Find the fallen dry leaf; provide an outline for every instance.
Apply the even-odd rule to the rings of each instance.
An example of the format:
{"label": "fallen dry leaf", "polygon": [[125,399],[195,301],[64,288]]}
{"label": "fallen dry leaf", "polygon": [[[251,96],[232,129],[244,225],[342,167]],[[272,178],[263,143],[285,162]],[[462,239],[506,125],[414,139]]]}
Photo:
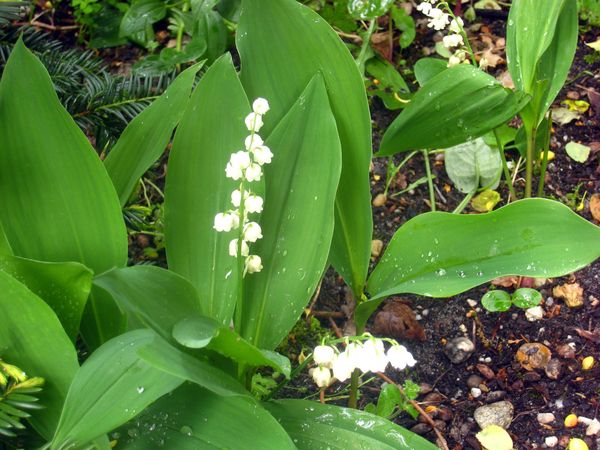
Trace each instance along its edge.
{"label": "fallen dry leaf", "polygon": [[600,331],[596,331],[592,332],[579,328],[575,328],[575,330],[579,336],[592,341],[592,342],[600,344]]}
{"label": "fallen dry leaf", "polygon": [[514,89],[515,87],[514,83],[507,69],[506,71],[502,72],[497,78],[497,80],[501,83],[503,87],[510,89]]}
{"label": "fallen dry leaf", "polygon": [[403,301],[397,299],[389,302],[379,311],[375,317],[372,331],[375,334],[388,336],[400,339],[408,339],[424,341],[427,339],[423,328],[416,319],[416,316],[410,305]]}
{"label": "fallen dry leaf", "polygon": [[556,123],[561,125],[565,125],[573,121],[581,118],[581,113],[569,109],[564,107],[561,107],[552,109],[552,120]]}
{"label": "fallen dry leaf", "polygon": [[519,277],[513,276],[506,276],[504,277],[500,277],[493,280],[491,281],[492,285],[504,287],[510,287],[517,286],[519,282]]}
{"label": "fallen dry leaf", "polygon": [[593,217],[596,221],[600,221],[600,194],[596,193],[591,196],[589,203],[590,211]]}
{"label": "fallen dry leaf", "polygon": [[584,302],[583,292],[583,288],[580,287],[578,283],[574,283],[570,284],[569,283],[560,285],[553,288],[553,296],[556,298],[560,298],[565,300],[565,304],[570,308],[574,308],[582,306]]}

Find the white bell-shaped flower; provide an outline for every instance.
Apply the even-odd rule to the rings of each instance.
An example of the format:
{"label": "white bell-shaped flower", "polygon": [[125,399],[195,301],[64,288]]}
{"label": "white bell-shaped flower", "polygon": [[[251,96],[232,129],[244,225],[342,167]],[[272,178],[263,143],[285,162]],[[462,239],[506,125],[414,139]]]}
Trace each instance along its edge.
{"label": "white bell-shaped flower", "polygon": [[255,194],[251,194],[246,198],[245,203],[245,211],[249,213],[258,213],[262,212],[263,208],[263,198]]}
{"label": "white bell-shaped flower", "polygon": [[246,136],[245,143],[245,147],[248,151],[252,151],[253,150],[257,147],[262,146],[264,143],[263,139],[257,134],[254,134],[247,137]]}
{"label": "white bell-shaped flower", "polygon": [[243,176],[243,170],[239,166],[235,166],[228,162],[225,169],[226,177],[234,180],[238,180],[242,178]]}
{"label": "white bell-shaped flower", "polygon": [[385,348],[382,341],[378,339],[368,339],[363,345],[361,353],[361,357],[358,363],[358,368],[363,372],[384,372],[389,361],[385,352]]}
{"label": "white bell-shaped flower", "polygon": [[263,122],[262,115],[258,114],[259,113],[251,112],[245,119],[245,124],[247,128],[249,131],[258,132],[262,128],[263,124]]}
{"label": "white bell-shaped flower", "polygon": [[450,24],[449,29],[451,32],[459,34],[461,31],[461,29],[464,25],[462,18],[458,17],[455,18],[457,19],[453,19]]}
{"label": "white bell-shaped flower", "polygon": [[444,36],[443,39],[443,44],[445,48],[449,49],[460,46],[464,44],[463,37],[461,34],[449,34],[451,35]]}
{"label": "white bell-shaped flower", "polygon": [[260,181],[260,180],[262,176],[262,170],[260,165],[255,163],[251,163],[250,166],[247,167],[245,171],[245,177],[247,181],[251,182],[256,181]]}
{"label": "white bell-shaped flower", "polygon": [[258,114],[262,115],[266,114],[269,110],[270,108],[269,104],[267,100],[263,98],[257,98],[253,103],[252,107],[254,112]]}
{"label": "white bell-shaped flower", "polygon": [[261,145],[262,146],[255,147],[252,151],[254,158],[255,162],[259,164],[259,165],[270,164],[272,160],[273,155],[271,151],[267,146]]}
{"label": "white bell-shaped flower", "polygon": [[338,380],[343,382],[344,381],[351,377],[352,373],[356,367],[353,359],[351,354],[346,350],[338,355],[333,362],[332,366],[333,372],[334,377]]}
{"label": "white bell-shaped flower", "polygon": [[387,351],[387,356],[390,364],[395,368],[399,370],[403,370],[407,367],[413,367],[417,362],[409,351],[404,346],[400,345],[394,345]]}
{"label": "white bell-shaped flower", "polygon": [[244,227],[244,240],[250,242],[255,242],[263,237],[261,228],[259,224],[255,222],[248,222]]}
{"label": "white bell-shaped flower", "polygon": [[239,216],[234,213],[219,213],[215,216],[213,228],[217,231],[222,232],[228,232],[239,227]]}
{"label": "white bell-shaped flower", "polygon": [[325,388],[329,386],[332,380],[331,371],[327,368],[319,366],[312,370],[312,377],[314,381],[319,388]]}
{"label": "white bell-shaped flower", "polygon": [[239,208],[239,207],[241,203],[241,192],[237,189],[233,191],[231,195],[231,203],[232,203],[234,207]]}
{"label": "white bell-shaped flower", "polygon": [[[235,257],[239,256],[238,255],[238,239],[234,239],[230,241],[229,248],[229,255]],[[244,241],[242,241],[241,250],[241,254],[245,257],[249,255],[249,248],[248,244]]]}
{"label": "white bell-shaped flower", "polygon": [[245,151],[239,151],[232,154],[229,161],[232,166],[238,167],[242,169],[245,169],[250,166],[251,162],[250,152]]}
{"label": "white bell-shaped flower", "polygon": [[332,368],[336,355],[335,349],[331,346],[320,345],[320,346],[315,347],[313,354],[313,358],[316,364],[329,368]]}
{"label": "white bell-shaped flower", "polygon": [[432,8],[428,15],[430,18],[428,25],[429,28],[432,28],[438,31],[442,30],[450,23],[450,19],[448,14],[443,12],[440,8]]}
{"label": "white bell-shaped flower", "polygon": [[248,273],[255,273],[259,272],[263,269],[261,257],[257,255],[251,255],[246,258],[245,265],[245,271]]}
{"label": "white bell-shaped flower", "polygon": [[428,1],[424,1],[417,5],[417,10],[421,12],[426,15],[430,15],[429,14],[432,8],[432,6]]}

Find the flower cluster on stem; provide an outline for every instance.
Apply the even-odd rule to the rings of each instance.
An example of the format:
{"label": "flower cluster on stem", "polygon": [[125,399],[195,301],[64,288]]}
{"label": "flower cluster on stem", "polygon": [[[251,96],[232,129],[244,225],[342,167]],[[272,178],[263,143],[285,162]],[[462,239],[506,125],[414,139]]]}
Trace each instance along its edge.
{"label": "flower cluster on stem", "polygon": [[448,61],[448,67],[450,67],[466,62],[467,55],[471,52],[469,48],[467,38],[463,28],[464,24],[463,20],[459,17],[454,16],[446,1],[430,0],[424,0],[417,6],[417,10],[421,12],[429,18],[428,27],[440,31],[448,29],[449,34],[443,37],[442,43],[446,49],[453,52]]}
{"label": "flower cluster on stem", "polygon": [[271,162],[273,155],[270,149],[266,146],[258,133],[264,124],[263,118],[269,109],[268,101],[262,98],[257,98],[252,105],[253,110],[245,119],[246,128],[250,131],[250,135],[245,139],[244,145],[245,149],[233,153],[224,171],[227,177],[240,182],[239,187],[231,193],[231,202],[233,208],[225,212],[220,212],[215,216],[213,228],[219,232],[229,232],[233,230],[238,230],[238,237],[230,241],[229,253],[232,257],[244,257],[244,274],[259,272],[263,268],[261,259],[259,255],[250,254],[250,244],[262,238],[262,229],[258,223],[250,220],[249,215],[255,213],[261,213],[263,208],[263,199],[249,188],[248,183],[260,181],[263,175],[262,166]]}
{"label": "flower cluster on stem", "polygon": [[[417,362],[409,351],[405,347],[390,339],[377,339],[367,333],[362,336],[346,338],[345,343],[345,350],[340,352],[335,345],[320,345],[315,348],[313,354],[313,359],[317,367],[311,369],[311,376],[318,387],[325,388],[332,384],[336,379],[342,382],[350,378],[355,369],[359,369],[362,373],[373,372],[385,372],[388,364],[398,370],[403,370],[407,367],[413,367]],[[391,345],[386,352],[384,341],[388,341]]]}

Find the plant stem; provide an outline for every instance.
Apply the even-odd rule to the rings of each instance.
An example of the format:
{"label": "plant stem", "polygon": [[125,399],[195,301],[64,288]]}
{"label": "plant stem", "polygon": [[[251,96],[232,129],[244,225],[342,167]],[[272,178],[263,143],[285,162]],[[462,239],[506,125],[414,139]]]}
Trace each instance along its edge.
{"label": "plant stem", "polygon": [[435,197],[435,193],[433,185],[433,181],[431,171],[428,152],[427,150],[421,150],[425,161],[425,165],[428,184],[429,189],[430,203],[431,211],[436,211]]}
{"label": "plant stem", "polygon": [[393,156],[388,156],[388,167],[386,177],[386,184],[385,189],[383,194],[387,196],[389,188],[393,179],[395,178],[399,171],[418,151],[413,151],[407,155],[402,162],[397,166],[394,165],[393,160]]}
{"label": "plant stem", "polygon": [[550,142],[550,137],[552,125],[552,110],[549,111],[547,132],[548,134],[546,140],[547,144],[544,149],[543,154],[539,181],[538,186],[538,190],[537,197],[544,197],[545,176],[547,171],[548,157]]}
{"label": "plant stem", "polygon": [[477,191],[477,187],[472,191],[467,194],[467,195],[455,209],[452,214],[460,214],[465,209],[469,202]]}
{"label": "plant stem", "polygon": [[510,175],[503,146],[497,129],[494,129],[494,133],[496,140],[499,152],[502,162],[503,170],[505,179],[510,191],[508,202],[509,204],[513,200],[517,199],[516,193]]}
{"label": "plant stem", "polygon": [[526,129],[527,139],[526,171],[526,175],[525,198],[530,198],[532,195],[533,168],[535,148],[537,131],[537,127],[533,127],[529,130]]}
{"label": "plant stem", "polygon": [[373,19],[370,23],[367,31],[365,36],[364,36],[362,45],[358,56],[356,60],[361,75],[364,75],[367,52],[370,44],[371,38],[376,28],[377,24],[377,19]]}
{"label": "plant stem", "polygon": [[358,391],[359,377],[360,373],[358,369],[355,369],[351,376],[350,389],[348,403],[349,408],[357,409]]}

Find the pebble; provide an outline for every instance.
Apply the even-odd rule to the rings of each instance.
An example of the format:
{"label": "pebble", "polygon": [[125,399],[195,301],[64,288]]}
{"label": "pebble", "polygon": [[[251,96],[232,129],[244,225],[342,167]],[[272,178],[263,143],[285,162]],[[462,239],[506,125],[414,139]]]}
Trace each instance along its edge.
{"label": "pebble", "polygon": [[519,348],[516,354],[516,358],[523,368],[529,371],[532,371],[536,369],[542,369],[546,367],[551,358],[551,352],[549,348],[542,344],[538,343],[526,343]]}
{"label": "pebble", "polygon": [[429,310],[428,309],[424,309],[422,312],[422,314],[424,317],[428,316],[429,312]]}
{"label": "pebble", "polygon": [[479,303],[475,300],[471,299],[467,299],[467,301],[468,305],[472,308],[476,307],[478,304]]}
{"label": "pebble", "polygon": [[473,398],[477,398],[481,396],[482,392],[481,389],[480,389],[476,387],[472,387],[470,391]]}
{"label": "pebble", "polygon": [[495,374],[493,370],[488,366],[484,364],[477,364],[476,367],[479,372],[487,379],[489,380],[493,380],[495,378]]}
{"label": "pebble", "polygon": [[550,436],[545,438],[545,442],[544,440],[546,446],[551,448],[555,447],[558,443],[559,439],[555,436]]}
{"label": "pebble", "polygon": [[451,362],[455,364],[459,364],[467,360],[471,356],[475,349],[473,342],[469,339],[465,337],[459,337],[453,339],[447,343],[444,349],[445,354],[449,358]]}
{"label": "pebble", "polygon": [[528,372],[523,375],[523,380],[530,383],[539,381],[540,379],[541,381],[541,376],[539,373],[535,372]]}
{"label": "pebble", "polygon": [[559,346],[556,350],[558,355],[563,358],[567,358],[571,359],[575,358],[575,350],[568,344],[564,344]]}
{"label": "pebble", "polygon": [[537,416],[537,421],[541,424],[548,424],[554,421],[555,421],[555,417],[553,413],[539,413]]}
{"label": "pebble", "polygon": [[372,239],[371,248],[371,257],[375,258],[379,257],[382,251],[384,246],[383,241],[377,239],[373,240]]}
{"label": "pebble", "polygon": [[552,358],[548,363],[545,368],[545,372],[549,379],[557,380],[560,378],[562,370],[562,364],[558,359],[554,358]]}
{"label": "pebble", "polygon": [[531,308],[526,309],[525,314],[526,317],[528,321],[533,322],[543,319],[544,315],[544,309],[540,306],[536,306]]}
{"label": "pebble", "polygon": [[551,306],[554,304],[554,300],[553,297],[547,297],[545,301],[546,306],[550,307]]}
{"label": "pebble", "polygon": [[483,429],[490,425],[496,425],[506,429],[510,426],[513,418],[514,408],[510,402],[506,401],[501,401],[491,404],[482,406],[476,409],[474,413],[474,418],[478,425]]}
{"label": "pebble", "polygon": [[488,403],[492,403],[497,402],[504,399],[506,396],[507,392],[502,390],[499,390],[495,391],[489,392],[486,398],[486,402]]}
{"label": "pebble", "polygon": [[418,424],[414,426],[409,430],[419,435],[423,435],[431,431],[431,427],[429,424],[425,423],[418,423]]}
{"label": "pebble", "polygon": [[587,436],[591,436],[596,435],[600,433],[600,423],[597,419],[593,419],[586,429],[586,434]]}
{"label": "pebble", "polygon": [[483,380],[483,378],[478,375],[473,374],[469,376],[466,383],[469,388],[477,388],[482,384]]}

